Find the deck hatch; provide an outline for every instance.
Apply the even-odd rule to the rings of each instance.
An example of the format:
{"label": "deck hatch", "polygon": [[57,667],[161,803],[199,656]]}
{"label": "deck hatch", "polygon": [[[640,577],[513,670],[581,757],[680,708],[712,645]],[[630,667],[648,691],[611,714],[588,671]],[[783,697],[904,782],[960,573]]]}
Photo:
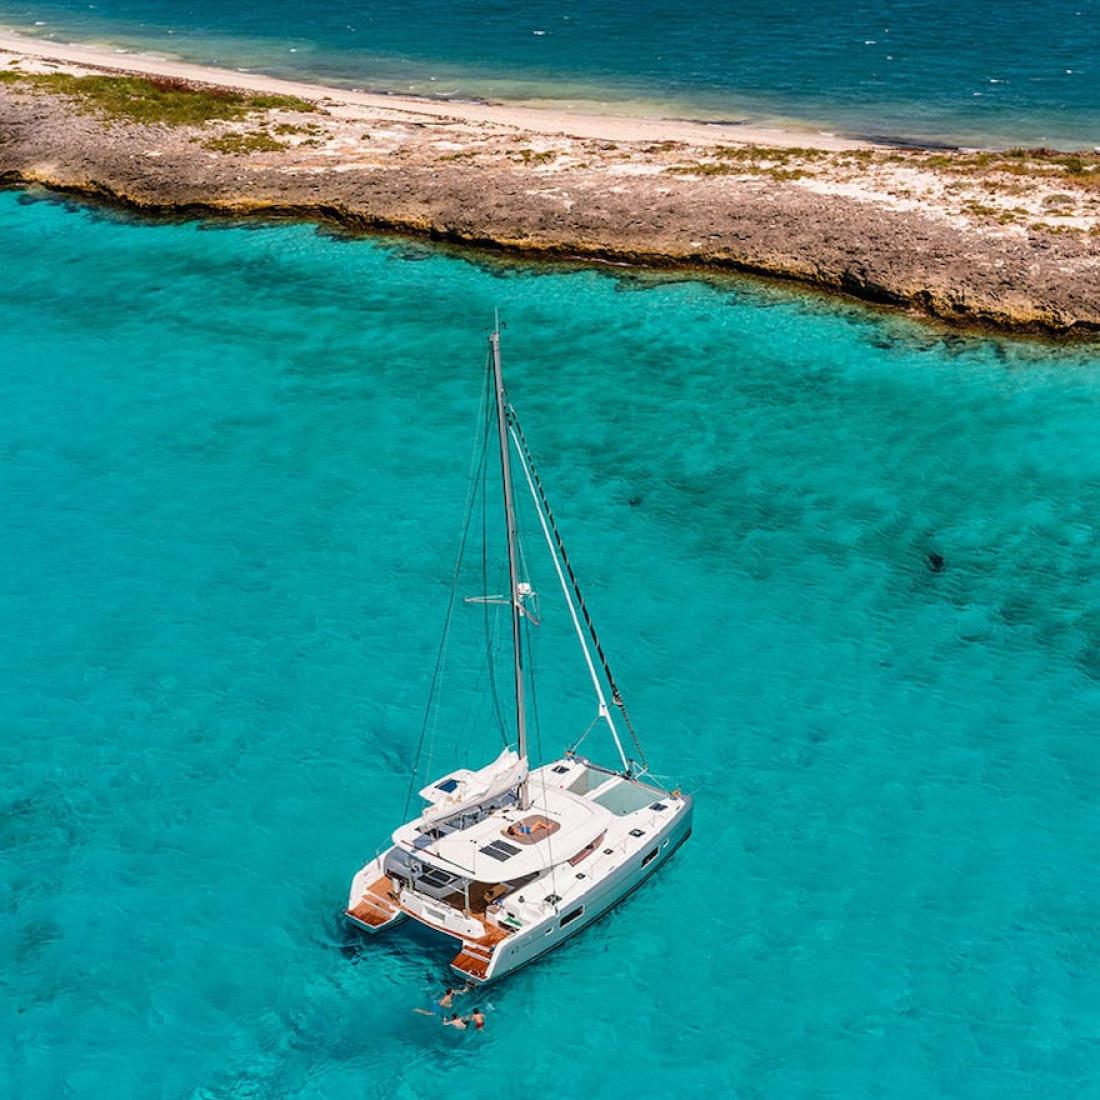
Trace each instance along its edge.
{"label": "deck hatch", "polygon": [[661,802],[657,802],[652,804],[649,808],[652,810],[659,812],[663,812],[668,808],[667,805]]}
{"label": "deck hatch", "polygon": [[639,838],[645,835],[645,830],[636,828],[631,830],[630,831],[630,835],[633,837]]}

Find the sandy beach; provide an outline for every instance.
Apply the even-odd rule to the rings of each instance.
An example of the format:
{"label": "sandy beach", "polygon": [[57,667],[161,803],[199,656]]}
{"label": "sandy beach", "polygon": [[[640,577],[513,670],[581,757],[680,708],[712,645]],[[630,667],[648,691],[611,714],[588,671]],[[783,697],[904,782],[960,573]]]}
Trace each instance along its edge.
{"label": "sandy beach", "polygon": [[[85,45],[66,45],[0,30],[0,183],[44,186],[150,211],[330,219],[355,230],[409,233],[536,256],[734,271],[780,278],[968,325],[1089,337],[1100,331],[1100,157],[1091,152],[936,150],[883,147],[823,133],[572,112],[506,104],[424,99],[321,86]],[[195,111],[158,116],[166,88],[176,100],[194,98]],[[123,74],[139,75],[154,84],[123,84]]]}
{"label": "sandy beach", "polygon": [[375,111],[397,110],[429,120],[448,119],[468,123],[510,127],[530,133],[566,135],[570,137],[605,141],[648,142],[672,141],[700,145],[729,142],[787,147],[793,144],[825,150],[840,150],[864,147],[868,144],[817,131],[792,131],[749,126],[634,117],[608,114],[593,115],[552,108],[532,108],[505,104],[444,100],[366,92],[286,80],[262,74],[204,66],[147,54],[116,51],[107,47],[56,43],[0,28],[0,53],[100,69],[160,76],[174,79],[298,97],[317,102],[328,102]]}

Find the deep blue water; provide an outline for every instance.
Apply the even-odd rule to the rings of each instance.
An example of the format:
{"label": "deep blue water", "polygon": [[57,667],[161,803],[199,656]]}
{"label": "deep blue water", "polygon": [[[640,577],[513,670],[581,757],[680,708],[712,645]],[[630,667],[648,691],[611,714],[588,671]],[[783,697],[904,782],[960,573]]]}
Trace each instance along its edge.
{"label": "deep blue water", "polygon": [[[517,1084],[523,1096],[954,1097],[1100,1096],[1100,799],[1100,547],[1100,355],[968,339],[752,286],[481,265],[413,245],[331,238],[308,227],[133,223],[0,193],[0,302],[0,492],[5,524],[0,546],[0,1096],[60,1098],[429,1097]],[[655,770],[697,796],[696,835],[665,870],[609,919],[489,993],[486,1033],[456,1036],[413,1012],[442,978],[449,953],[402,930],[366,943],[339,922],[349,876],[399,820],[458,536],[489,316],[500,306],[513,394]],[[473,675],[481,656],[460,606],[437,767],[499,746]],[[554,752],[587,722],[579,667],[562,659],[562,619],[545,608],[538,662],[541,739]]]}
{"label": "deep blue water", "polygon": [[397,5],[348,0],[285,0],[229,5],[217,0],[0,0],[0,21],[54,36],[88,38],[173,51],[191,59],[380,87],[449,94],[642,102],[665,113],[774,120],[792,119],[852,131],[988,143],[1100,145],[1100,2],[1094,0],[966,0],[948,5],[931,0],[901,0],[886,5],[869,0],[703,0],[675,5],[646,0],[592,0],[583,4],[527,0],[411,0]]}

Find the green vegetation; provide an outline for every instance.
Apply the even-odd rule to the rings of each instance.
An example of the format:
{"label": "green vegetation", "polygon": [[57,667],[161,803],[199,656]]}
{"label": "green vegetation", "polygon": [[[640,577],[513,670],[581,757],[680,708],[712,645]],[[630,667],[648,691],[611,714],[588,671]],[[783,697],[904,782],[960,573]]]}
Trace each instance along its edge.
{"label": "green vegetation", "polygon": [[557,159],[558,153],[554,151],[538,151],[528,148],[518,150],[518,154],[525,165],[536,165],[548,163]]}
{"label": "green vegetation", "polygon": [[325,127],[312,122],[305,125],[284,122],[275,125],[274,130],[276,134],[290,135],[291,134],[302,134],[316,136],[321,135],[325,133]]}
{"label": "green vegetation", "polygon": [[222,88],[192,85],[179,80],[125,76],[78,76],[66,73],[33,74],[5,71],[0,74],[0,82],[7,84],[19,83],[34,90],[69,96],[79,101],[83,109],[114,118],[149,124],[198,126],[213,120],[240,120],[254,112],[274,109],[301,112],[314,112],[317,106],[306,100],[289,96],[244,93]]}
{"label": "green vegetation", "polygon": [[780,182],[807,177],[813,173],[806,168],[807,163],[838,156],[823,150],[794,147],[772,147],[753,145],[717,146],[710,150],[713,160],[701,161],[691,164],[670,166],[666,171],[673,174],[708,176],[736,175],[745,176],[766,176]]}
{"label": "green vegetation", "polygon": [[801,161],[816,160],[828,155],[826,151],[818,149],[794,147],[773,147],[746,145],[742,146],[716,146],[711,153],[719,159],[730,161],[751,162],[767,161],[773,163],[785,164],[793,160]]}
{"label": "green vegetation", "polygon": [[[1024,177],[1034,182],[1056,181],[1088,190],[1100,190],[1100,155],[1093,153],[1067,153],[1045,148],[1015,148],[997,152],[963,152],[930,154],[917,151],[902,155],[901,160],[917,168],[934,169],[952,175],[964,177],[993,176],[1003,180],[1005,176]],[[1022,193],[1014,189],[1006,180],[1002,185],[1008,193]]]}
{"label": "green vegetation", "polygon": [[799,167],[787,168],[774,164],[748,161],[743,163],[732,164],[723,162],[699,162],[688,165],[675,165],[665,169],[669,173],[674,174],[703,176],[746,175],[767,176],[779,182],[807,177],[811,174]]}
{"label": "green vegetation", "polygon": [[1000,216],[1003,212],[1000,208],[974,201],[969,201],[963,207],[963,213],[970,215],[988,217]]}
{"label": "green vegetation", "polygon": [[764,169],[763,173],[778,181],[784,181],[793,180],[805,177],[809,175],[805,170],[798,169],[769,168],[771,169]]}
{"label": "green vegetation", "polygon": [[723,163],[705,162],[698,162],[693,164],[683,165],[675,165],[668,167],[665,171],[671,174],[708,176],[737,175],[750,173],[752,169]]}
{"label": "green vegetation", "polygon": [[256,131],[248,133],[230,133],[205,140],[201,144],[204,149],[226,154],[245,154],[255,152],[268,152],[284,150],[288,147],[265,131]]}

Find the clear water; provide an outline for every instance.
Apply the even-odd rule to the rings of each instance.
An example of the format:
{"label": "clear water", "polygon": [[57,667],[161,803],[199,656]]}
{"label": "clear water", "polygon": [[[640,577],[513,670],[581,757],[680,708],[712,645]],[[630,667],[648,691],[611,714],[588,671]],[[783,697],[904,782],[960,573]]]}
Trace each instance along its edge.
{"label": "clear water", "polygon": [[[1100,725],[1100,355],[959,338],[765,289],[482,265],[409,245],[335,239],[304,226],[211,229],[200,224],[136,224],[0,193],[0,299],[0,490],[5,522],[0,547],[0,1019],[0,1095],[24,1098],[428,1097],[520,1079],[524,1096],[1095,1097],[1100,1020],[1097,729]],[[449,952],[402,929],[366,943],[339,921],[349,876],[400,815],[460,522],[488,316],[502,308],[513,393],[655,768],[697,795],[696,835],[662,873],[603,923],[481,998],[491,1009],[485,1034],[457,1035],[412,1012],[443,979]],[[577,731],[564,722],[584,695],[576,670],[540,654],[540,718],[548,752]],[[440,769],[464,744],[450,725],[438,736]],[[479,660],[458,632],[454,684]],[[495,751],[490,721],[470,744]]]}
{"label": "clear water", "polygon": [[274,0],[261,4],[228,4],[216,0],[0,0],[0,22],[62,38],[75,36],[173,52],[198,61],[423,93],[610,101],[624,109],[777,122],[794,120],[852,131],[989,144],[1100,145],[1100,0],[961,0],[955,4],[910,0],[886,5],[870,0],[704,0],[676,5],[649,0],[591,0],[583,4],[543,0],[413,0],[391,5],[352,0]]}

